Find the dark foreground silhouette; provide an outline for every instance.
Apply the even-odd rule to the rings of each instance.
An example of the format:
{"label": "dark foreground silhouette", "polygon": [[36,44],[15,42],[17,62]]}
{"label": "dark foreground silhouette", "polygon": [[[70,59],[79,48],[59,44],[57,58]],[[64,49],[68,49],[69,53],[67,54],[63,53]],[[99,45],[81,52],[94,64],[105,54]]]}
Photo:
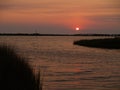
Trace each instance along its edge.
{"label": "dark foreground silhouette", "polygon": [[42,85],[40,81],[40,73],[37,75],[35,75],[32,69],[29,65],[29,64],[25,62],[24,58],[23,58],[16,54],[14,50],[11,48],[5,45],[0,45],[0,90],[42,90]]}
{"label": "dark foreground silhouette", "polygon": [[90,47],[100,48],[111,49],[120,49],[120,38],[118,37],[114,38],[113,38],[99,39],[85,40],[74,41],[73,45],[74,43],[74,45],[78,45]]}

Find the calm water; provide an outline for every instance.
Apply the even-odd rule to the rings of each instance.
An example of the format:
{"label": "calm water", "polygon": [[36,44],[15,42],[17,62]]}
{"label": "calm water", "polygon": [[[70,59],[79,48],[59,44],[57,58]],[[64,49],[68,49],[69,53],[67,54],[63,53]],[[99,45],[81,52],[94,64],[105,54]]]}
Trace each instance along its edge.
{"label": "calm water", "polygon": [[1,36],[0,39],[0,43],[6,43],[11,45],[15,47],[18,53],[19,54],[29,59],[27,60],[30,64],[35,70],[36,71],[40,68],[42,73],[44,88],[44,90],[120,90],[120,50],[111,50],[103,49],[91,48],[80,46],[74,46],[73,43],[74,40],[87,39],[98,38],[96,37],[71,37],[73,36],[66,37],[68,36],[56,37],[29,37],[9,37]]}

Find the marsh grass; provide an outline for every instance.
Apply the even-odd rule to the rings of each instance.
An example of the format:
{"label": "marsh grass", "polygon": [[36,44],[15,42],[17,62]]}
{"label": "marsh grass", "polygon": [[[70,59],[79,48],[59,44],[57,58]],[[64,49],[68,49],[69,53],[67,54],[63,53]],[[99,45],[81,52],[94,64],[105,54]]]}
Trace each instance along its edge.
{"label": "marsh grass", "polygon": [[120,49],[120,38],[108,38],[104,39],[96,39],[88,40],[84,40],[74,41],[73,45],[74,43],[74,45],[78,45],[90,47],[100,48],[113,49]]}
{"label": "marsh grass", "polygon": [[6,45],[0,45],[0,90],[42,90],[42,84],[40,78],[40,70],[36,76],[33,71],[33,70],[27,62],[25,62],[25,58],[21,57],[22,56],[17,55],[14,49],[14,48],[11,47]]}

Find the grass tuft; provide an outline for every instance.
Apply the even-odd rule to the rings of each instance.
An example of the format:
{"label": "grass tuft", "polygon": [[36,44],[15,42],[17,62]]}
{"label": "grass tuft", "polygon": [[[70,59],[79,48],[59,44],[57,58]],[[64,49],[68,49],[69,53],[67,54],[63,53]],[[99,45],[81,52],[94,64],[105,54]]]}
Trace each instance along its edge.
{"label": "grass tuft", "polygon": [[33,71],[33,70],[27,62],[26,63],[24,58],[19,56],[20,55],[17,55],[14,49],[14,48],[11,47],[6,45],[0,45],[0,90],[42,90],[42,86],[40,85],[42,85],[40,79],[40,74],[39,74],[36,76]]}

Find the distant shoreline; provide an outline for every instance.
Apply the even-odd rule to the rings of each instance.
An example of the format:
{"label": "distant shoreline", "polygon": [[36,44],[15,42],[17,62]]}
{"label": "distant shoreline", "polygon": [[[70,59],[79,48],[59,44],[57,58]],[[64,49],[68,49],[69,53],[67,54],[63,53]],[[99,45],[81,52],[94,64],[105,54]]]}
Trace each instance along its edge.
{"label": "distant shoreline", "polygon": [[46,34],[32,33],[31,34],[25,33],[0,33],[0,36],[116,36],[114,37],[120,36],[120,34]]}
{"label": "distant shoreline", "polygon": [[111,49],[120,49],[120,37],[114,37],[116,38],[112,38],[98,39],[84,40],[74,41],[74,43],[72,44],[76,45],[89,47],[98,48]]}

